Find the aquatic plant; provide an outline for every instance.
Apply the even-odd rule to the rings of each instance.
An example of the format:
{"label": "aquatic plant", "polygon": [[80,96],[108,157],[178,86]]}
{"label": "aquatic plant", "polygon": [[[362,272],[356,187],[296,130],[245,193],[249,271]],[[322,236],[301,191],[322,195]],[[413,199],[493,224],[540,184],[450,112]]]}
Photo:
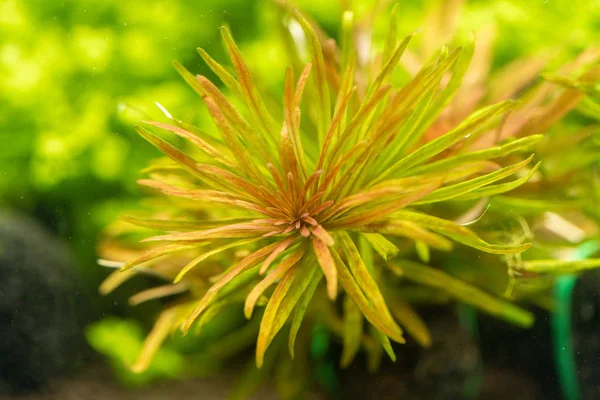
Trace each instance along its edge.
{"label": "aquatic plant", "polygon": [[[174,67],[201,97],[219,132],[203,131],[164,112],[169,122],[146,121],[136,131],[166,155],[145,170],[149,177],[138,182],[161,195],[149,203],[149,216],[127,216],[125,221],[141,227],[142,245],[119,247],[114,239],[106,243],[103,256],[122,268],[102,286],[105,292],[139,272],[154,273],[174,283],[135,295],[140,301],[187,292],[187,296],[162,313],[147,341],[137,368],[143,370],[162,341],[174,330],[201,329],[229,305],[241,304],[248,319],[260,308],[255,364],[262,367],[268,347],[285,325],[289,325],[288,348],[293,358],[295,339],[312,304],[331,317],[328,325],[341,335],[344,346],[342,365],[348,365],[363,345],[369,353],[373,369],[377,366],[382,348],[395,359],[390,340],[405,343],[403,328],[425,347],[431,342],[426,327],[409,305],[405,294],[394,286],[393,275],[415,283],[431,300],[440,292],[521,326],[531,326],[534,317],[528,312],[428,264],[431,251],[469,254],[465,248],[514,258],[529,248],[529,243],[491,242],[499,228],[464,226],[479,217],[472,205],[518,188],[538,174],[540,163],[533,164],[532,147],[540,143],[549,124],[534,124],[535,131],[502,136],[508,111],[517,116],[520,105],[510,98],[475,110],[475,101],[452,125],[440,123],[459,90],[470,65],[474,43],[451,49],[445,45],[404,83],[395,71],[412,37],[398,41],[395,10],[380,52],[356,40],[353,13],[345,12],[340,47],[298,11],[284,4],[287,45],[292,49],[280,103],[262,94],[227,27],[220,30],[236,75],[199,48],[200,54],[231,95],[227,95],[206,77],[193,75],[177,62]],[[185,152],[152,131],[159,128],[165,135],[181,137],[189,149]],[[337,320],[330,304],[343,296],[343,320]],[[530,127],[535,120],[529,114],[520,126]],[[582,84],[578,81],[568,81],[571,86]],[[413,243],[419,261],[412,255]]]}
{"label": "aquatic plant", "polygon": [[[485,105],[519,96],[519,103],[503,120],[499,130],[492,131],[471,143],[466,151],[489,148],[508,138],[521,138],[543,133],[546,137],[534,146],[536,157],[543,162],[536,177],[507,195],[496,196],[481,203],[472,211],[482,213],[487,204],[491,219],[502,222],[504,226],[499,233],[509,241],[519,237],[533,241],[535,249],[524,254],[525,262],[520,255],[506,257],[509,269],[510,284],[505,294],[512,294],[513,285],[517,282],[538,288],[534,292],[552,283],[552,279],[545,279],[544,275],[552,276],[598,267],[600,260],[575,261],[579,246],[597,235],[597,218],[594,211],[597,200],[597,126],[593,123],[598,114],[597,82],[600,76],[600,48],[589,47],[574,59],[560,66],[556,72],[539,75],[550,59],[547,50],[511,62],[492,73],[494,54],[492,50],[496,37],[494,26],[487,26],[477,33],[477,45],[473,50],[472,60],[461,86],[452,100],[425,135],[425,141],[436,138],[443,132],[456,126],[464,116]],[[404,63],[407,69],[414,72],[437,43],[441,43],[454,28],[463,4],[459,0],[444,8],[439,4],[430,11],[425,29],[427,39],[420,50],[411,53]],[[504,164],[517,162],[519,155],[515,154],[499,163]],[[511,229],[505,222],[519,220]],[[540,278],[531,280],[531,274]]]}

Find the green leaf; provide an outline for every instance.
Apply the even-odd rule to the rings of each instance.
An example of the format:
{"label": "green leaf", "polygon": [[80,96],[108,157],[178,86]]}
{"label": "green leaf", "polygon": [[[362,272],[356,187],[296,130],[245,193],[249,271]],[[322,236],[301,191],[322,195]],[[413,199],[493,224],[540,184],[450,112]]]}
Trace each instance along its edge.
{"label": "green leaf", "polygon": [[384,48],[382,54],[382,62],[386,64],[392,55],[392,51],[396,46],[397,40],[398,20],[399,4],[395,3],[390,14],[390,21],[385,40],[384,44]]}
{"label": "green leaf", "polygon": [[413,222],[423,227],[439,233],[467,246],[475,248],[482,251],[494,254],[514,254],[523,252],[529,248],[532,244],[510,245],[500,245],[487,243],[476,235],[473,231],[463,226],[451,221],[420,213],[407,211],[400,211],[393,215],[401,220]]}
{"label": "green leaf", "polygon": [[424,228],[417,223],[409,221],[392,220],[388,220],[384,225],[374,228],[383,233],[396,236],[401,236],[409,238],[415,241],[424,243],[436,249],[444,251],[450,251],[453,247],[453,243],[449,240]]}
{"label": "green leaf", "polygon": [[363,331],[363,317],[360,310],[349,296],[344,297],[343,332],[342,338],[343,346],[340,364],[342,368],[348,367],[354,359],[361,347]]}
{"label": "green leaf", "polygon": [[385,264],[389,269],[397,275],[403,277],[420,284],[438,289],[447,292],[460,301],[471,305],[480,309],[485,312],[519,326],[524,327],[531,327],[534,320],[533,314],[518,307],[508,302],[501,300],[451,276],[441,271],[422,264],[417,263],[406,260],[402,260],[400,264],[392,263]]}
{"label": "green leaf", "polygon": [[580,210],[586,203],[583,199],[565,200],[523,198],[503,196],[495,196],[490,199],[490,204],[496,211],[501,210],[522,215],[529,215],[541,212],[554,211]]}
{"label": "green leaf", "polygon": [[341,245],[348,260],[349,269],[334,249],[332,249],[332,255],[335,261],[340,281],[346,292],[354,301],[369,322],[379,329],[394,340],[400,343],[404,343],[401,329],[392,318],[376,283],[367,270],[359,255],[357,250],[349,236],[344,232],[340,235],[341,241]]}
{"label": "green leaf", "polygon": [[315,101],[317,105],[316,109],[318,110],[317,125],[319,143],[323,143],[327,131],[331,120],[331,102],[323,54],[320,42],[316,34],[310,24],[298,10],[294,9],[293,16],[300,25],[306,36],[309,51],[314,69],[314,73],[313,77],[317,95]]}
{"label": "green leaf", "polygon": [[246,240],[235,241],[222,246],[211,249],[210,251],[204,252],[200,255],[192,260],[181,269],[175,279],[173,283],[178,283],[190,270],[194,268],[199,264],[207,259],[212,256],[234,247],[242,246],[247,244],[254,243],[262,238],[251,238]]}
{"label": "green leaf", "polygon": [[343,72],[348,67],[351,54],[355,49],[354,38],[353,39],[354,31],[354,16],[353,12],[349,11],[344,11],[342,18],[342,23],[341,46],[340,67]]}
{"label": "green leaf", "polygon": [[366,348],[367,354],[367,359],[368,369],[371,374],[376,373],[381,363],[383,354],[383,348],[380,344],[380,340],[379,340],[381,333],[375,326],[369,325],[369,340],[370,338],[369,344]]}
{"label": "green leaf", "polygon": [[382,258],[387,261],[389,256],[394,257],[399,251],[399,249],[382,235],[378,233],[361,233]]}
{"label": "green leaf", "polygon": [[429,263],[430,259],[430,252],[429,247],[425,242],[418,240],[416,241],[415,242],[415,249],[420,260],[425,263]]}
{"label": "green leaf", "polygon": [[445,158],[423,165],[417,166],[400,175],[407,176],[411,176],[443,171],[446,172],[466,163],[487,160],[495,158],[503,157],[512,153],[523,150],[528,149],[541,141],[545,137],[542,135],[534,135],[527,137],[512,141],[500,146],[496,146],[482,150],[467,153]]}
{"label": "green leaf", "polygon": [[373,83],[370,85],[369,90],[365,98],[368,99],[381,87],[389,83],[392,73],[398,64],[400,59],[404,53],[409,43],[412,38],[412,35],[409,35],[396,47],[391,57],[385,64],[379,72]]}
{"label": "green leaf", "polygon": [[482,132],[484,128],[490,125],[496,117],[504,113],[513,107],[517,103],[511,99],[479,110],[468,117],[458,126],[447,133],[422,146],[408,155],[402,158],[380,176],[377,180],[377,182],[381,181],[385,177],[397,171],[401,172],[409,169],[424,162],[462,140],[466,138],[471,138],[478,133]]}
{"label": "green leaf", "polygon": [[242,56],[229,31],[226,27],[221,27],[221,35],[234,67],[241,89],[243,97],[254,122],[265,135],[273,139],[277,138],[278,129],[277,124],[269,112],[260,93]]}
{"label": "green leaf", "polygon": [[[255,344],[256,338],[258,331],[260,319],[256,318],[235,329],[228,333],[214,342],[207,348],[202,351],[202,356],[214,363],[225,361],[245,350],[251,347]],[[250,363],[255,367],[253,360]]]}
{"label": "green leaf", "polygon": [[137,275],[138,271],[134,269],[129,269],[131,270],[123,271],[118,270],[112,272],[100,285],[98,290],[101,295],[107,295],[113,291],[123,283]]}
{"label": "green leaf", "polygon": [[229,400],[243,400],[247,399],[258,391],[263,384],[268,380],[276,364],[278,353],[277,351],[271,351],[266,355],[263,368],[257,368],[255,364],[251,361],[247,363],[244,370],[234,386],[232,391],[227,398]]}
{"label": "green leaf", "polygon": [[568,260],[561,260],[543,259],[541,260],[531,260],[523,261],[517,270],[522,270],[539,274],[544,274],[555,275],[576,273],[590,269],[600,268],[600,259]]}
{"label": "green leaf", "polygon": [[236,156],[239,158],[244,156],[239,153],[240,149],[246,147],[252,150],[255,156],[261,156],[264,163],[273,163],[275,159],[276,139],[252,126],[222,92],[213,83],[203,76],[198,76],[197,79],[207,93],[203,99],[215,123],[218,127],[222,137],[231,151],[237,151]]}
{"label": "green leaf", "polygon": [[206,63],[211,69],[219,78],[234,94],[241,95],[242,90],[239,84],[235,78],[220,64],[213,59],[205,50],[201,48],[197,48],[198,52]]}
{"label": "green leaf", "polygon": [[[505,178],[517,172],[527,166],[533,160],[533,154],[530,157],[522,161],[485,175],[446,187],[440,188],[414,203],[415,205],[422,204],[426,204],[445,201],[454,198],[464,195],[469,199],[485,197],[485,193],[489,193],[493,194],[494,190],[486,190],[476,191],[475,193],[484,195],[473,197],[475,190]],[[527,179],[523,180],[522,178],[515,181],[521,184],[527,181],[539,167],[539,164],[531,170],[534,172],[526,175]],[[507,188],[505,191],[513,189],[513,185],[503,186],[501,188]],[[520,186],[518,184],[514,187]]]}
{"label": "green leaf", "polygon": [[[296,333],[304,312],[301,308],[305,309],[315,288],[319,281],[321,276],[320,271],[317,272],[318,267],[314,259],[308,256],[302,264],[297,264],[289,270],[285,276],[281,279],[270,299],[265,310],[261,324],[260,331],[257,343],[256,356],[257,365],[260,367],[266,350],[269,346],[275,336],[281,329],[296,306],[298,308],[294,317],[294,322]],[[299,302],[302,297],[302,303]]]}
{"label": "green leaf", "polygon": [[304,255],[304,251],[302,248],[298,248],[292,252],[277,265],[272,271],[268,273],[266,277],[257,284],[248,295],[244,307],[244,312],[247,319],[250,319],[252,315],[254,307],[259,298],[267,288],[281,278],[297,263],[301,260]]}
{"label": "green leaf", "polygon": [[173,65],[177,71],[190,86],[203,98],[206,94],[204,88],[200,85],[196,78],[194,74],[190,73],[182,64],[174,60]]}
{"label": "green leaf", "polygon": [[251,270],[266,258],[280,243],[277,242],[264,247],[252,253],[246,257],[220,277],[210,288],[198,303],[194,310],[183,325],[182,330],[186,333],[193,323],[206,309],[215,299],[222,289],[236,278],[240,277],[242,274],[250,272]]}
{"label": "green leaf", "polygon": [[288,343],[289,352],[293,360],[294,357],[294,347],[296,338],[306,311],[309,304],[313,297],[315,291],[323,276],[322,271],[317,267],[317,263],[313,261],[306,266],[307,272],[307,278],[301,281],[302,286],[306,282],[303,293],[297,303],[292,320]]}
{"label": "green leaf", "polygon": [[207,155],[224,165],[230,167],[235,166],[229,156],[229,152],[225,153],[212,146],[212,145],[199,136],[206,137],[206,134],[197,134],[180,127],[153,121],[142,121],[143,123],[163,129],[183,138],[205,153]]}
{"label": "green leaf", "polygon": [[192,158],[186,155],[178,149],[165,141],[164,140],[148,130],[140,126],[135,127],[137,133],[171,159],[176,162],[193,175],[203,179],[210,178],[196,168],[197,162]]}
{"label": "green leaf", "polygon": [[432,123],[448,105],[461,85],[464,77],[471,63],[475,47],[474,35],[471,38],[467,44],[463,47],[459,57],[452,71],[452,76],[446,85],[436,97],[431,106],[422,120],[421,126],[419,130],[423,131],[432,124]]}
{"label": "green leaf", "polygon": [[396,360],[396,356],[391,344],[391,343],[388,337],[379,330],[377,328],[377,334],[379,341],[381,344],[383,348],[393,362],[397,361]]}
{"label": "green leaf", "polygon": [[541,162],[539,162],[524,176],[511,182],[495,185],[488,186],[480,189],[475,190],[469,193],[459,197],[454,199],[460,201],[476,199],[492,196],[510,191],[528,182],[531,178],[539,169]]}
{"label": "green leaf", "polygon": [[392,98],[389,109],[393,112],[401,112],[418,104],[422,101],[433,88],[439,87],[441,80],[446,73],[453,68],[462,51],[460,47],[455,49],[448,55],[448,48],[444,46],[438,59],[422,68],[420,72]]}
{"label": "green leaf", "polygon": [[417,129],[420,127],[422,119],[425,115],[430,106],[436,92],[437,87],[432,87],[422,100],[418,102],[414,110],[409,117],[403,124],[392,144],[383,149],[383,158],[374,176],[376,176],[384,171],[399,158],[402,153],[413,144],[418,141],[422,133]]}
{"label": "green leaf", "polygon": [[177,219],[160,219],[140,217],[127,215],[121,217],[122,220],[138,226],[147,228],[168,231],[191,231],[203,229],[209,229],[233,223],[248,222],[249,218],[225,218],[217,220],[207,220]]}
{"label": "green leaf", "polygon": [[426,323],[422,320],[416,311],[409,304],[402,300],[400,296],[396,295],[391,300],[389,304],[392,314],[406,331],[412,337],[423,347],[430,347],[432,342],[430,333]]}
{"label": "green leaf", "polygon": [[279,282],[268,303],[262,318],[257,342],[256,353],[256,364],[258,368],[261,368],[264,362],[265,353],[270,344],[275,336],[284,324],[295,305],[289,302],[285,308],[280,307],[290,288],[292,295],[297,294],[296,300],[300,297],[301,293],[297,289],[299,285],[292,285],[299,269],[292,267]]}
{"label": "green leaf", "polygon": [[207,243],[181,244],[180,243],[170,243],[163,245],[152,248],[146,251],[140,256],[128,262],[122,267],[120,271],[123,272],[135,267],[141,264],[155,259],[166,255],[197,248],[209,244]]}

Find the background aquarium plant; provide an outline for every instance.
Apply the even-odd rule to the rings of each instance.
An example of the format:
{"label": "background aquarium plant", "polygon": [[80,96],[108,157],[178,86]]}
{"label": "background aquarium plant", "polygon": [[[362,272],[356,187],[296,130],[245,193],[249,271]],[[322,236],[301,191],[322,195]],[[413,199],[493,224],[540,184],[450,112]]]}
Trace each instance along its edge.
{"label": "background aquarium plant", "polygon": [[0,360],[0,396],[26,392],[32,398],[88,397],[90,391],[107,398],[146,396],[194,398],[200,390],[218,398],[499,398],[543,399],[599,399],[596,361],[598,262],[599,47],[600,1],[411,1],[215,0],[201,1],[7,1],[0,4],[0,138],[0,280],[0,332],[12,354]]}

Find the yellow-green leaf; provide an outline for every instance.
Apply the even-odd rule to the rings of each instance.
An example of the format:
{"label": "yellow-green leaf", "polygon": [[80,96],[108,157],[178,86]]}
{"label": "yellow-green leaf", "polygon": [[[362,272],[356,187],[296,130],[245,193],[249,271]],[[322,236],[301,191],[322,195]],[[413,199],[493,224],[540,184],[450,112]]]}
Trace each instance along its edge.
{"label": "yellow-green leaf", "polygon": [[525,271],[541,274],[547,274],[554,275],[576,273],[590,269],[600,268],[600,259],[595,259],[576,260],[556,260],[548,259],[523,261],[519,268]]}
{"label": "yellow-green leaf", "polygon": [[[338,272],[340,281],[346,292],[354,301],[368,321],[395,341],[400,343],[404,343],[401,329],[395,322],[388,311],[382,296],[376,284],[362,263],[359,264],[353,263],[357,270],[352,272],[346,265],[334,249],[332,249],[332,255],[335,261]],[[362,286],[356,281],[361,280]],[[361,277],[354,278],[357,274]]]}
{"label": "yellow-green leaf", "polygon": [[343,345],[342,353],[340,362],[340,366],[344,368],[348,367],[354,359],[361,347],[363,331],[363,318],[360,310],[348,295],[344,299],[343,335],[342,339]]}
{"label": "yellow-green leaf", "polygon": [[392,314],[404,328],[408,334],[414,338],[422,347],[431,347],[431,335],[426,324],[412,307],[398,296],[394,296],[389,303]]}
{"label": "yellow-green leaf", "polygon": [[[475,190],[505,178],[519,171],[529,164],[533,158],[533,155],[522,161],[485,175],[446,187],[441,188],[428,195],[413,204],[425,204],[439,202],[451,199],[465,194],[467,198],[479,198],[485,196],[486,190],[480,191],[475,193],[483,193],[484,196],[472,197]],[[530,173],[529,177],[537,171],[538,165]],[[508,186],[509,191],[513,186]],[[516,181],[522,183],[522,179]]]}
{"label": "yellow-green leaf", "polygon": [[302,291],[302,292],[295,308],[289,335],[288,346],[290,355],[293,360],[294,356],[294,349],[295,341],[303,319],[304,315],[317,287],[323,276],[322,271],[318,268],[317,264],[313,259],[312,261],[307,262],[304,268],[306,271],[306,277],[303,276],[299,278],[299,285]]}
{"label": "yellow-green leaf", "polygon": [[388,257],[392,257],[396,255],[400,250],[391,242],[382,235],[378,233],[361,233],[382,258],[387,261]]}
{"label": "yellow-green leaf", "polygon": [[301,260],[304,254],[304,250],[302,248],[298,248],[281,261],[266,277],[257,284],[247,296],[244,307],[244,312],[247,319],[250,319],[256,303],[259,298],[266,289],[282,277],[297,263]]}
{"label": "yellow-green leaf", "polygon": [[404,277],[417,283],[444,291],[448,293],[460,301],[474,306],[490,314],[522,327],[529,327],[533,324],[534,318],[533,314],[509,302],[497,298],[441,271],[423,264],[416,263],[408,260],[404,260],[398,263],[389,263],[385,265],[393,272],[399,276]]}
{"label": "yellow-green leaf", "polygon": [[413,222],[423,227],[448,237],[458,242],[485,252],[496,254],[513,254],[520,253],[526,250],[531,246],[529,243],[516,245],[503,245],[487,243],[471,230],[466,227],[451,221],[420,213],[408,211],[401,211],[393,215],[394,217],[403,220]]}

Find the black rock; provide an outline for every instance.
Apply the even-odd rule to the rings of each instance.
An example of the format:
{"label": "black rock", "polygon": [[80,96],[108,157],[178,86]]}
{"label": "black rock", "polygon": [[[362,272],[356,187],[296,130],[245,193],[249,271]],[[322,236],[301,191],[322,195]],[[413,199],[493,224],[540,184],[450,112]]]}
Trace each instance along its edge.
{"label": "black rock", "polygon": [[43,389],[51,379],[65,372],[76,363],[82,348],[81,331],[76,310],[79,301],[78,282],[73,262],[66,247],[36,223],[27,217],[4,211],[0,213],[0,395]]}

